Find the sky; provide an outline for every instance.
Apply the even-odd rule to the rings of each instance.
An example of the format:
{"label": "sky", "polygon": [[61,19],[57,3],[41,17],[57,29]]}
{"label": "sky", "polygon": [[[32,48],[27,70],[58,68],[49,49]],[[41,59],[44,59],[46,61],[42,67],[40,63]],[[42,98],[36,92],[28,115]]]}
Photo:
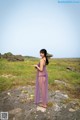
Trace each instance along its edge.
{"label": "sky", "polygon": [[[39,53],[40,49],[44,48],[47,49],[48,53],[54,54],[53,55],[53,57],[56,58],[71,58],[80,57],[80,3],[61,3],[57,0],[0,0],[0,53],[4,54],[4,53],[8,52],[12,52],[14,54],[18,54],[34,56],[39,57]],[[80,0],[76,0],[79,1],[80,1]]]}

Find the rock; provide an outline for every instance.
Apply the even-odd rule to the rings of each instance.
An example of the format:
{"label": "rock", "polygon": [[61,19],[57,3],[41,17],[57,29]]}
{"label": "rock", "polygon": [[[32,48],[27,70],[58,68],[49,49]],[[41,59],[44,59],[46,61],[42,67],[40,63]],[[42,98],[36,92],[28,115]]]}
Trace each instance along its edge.
{"label": "rock", "polygon": [[[64,103],[61,101],[64,101],[68,99],[69,98],[67,94],[66,93],[59,90],[53,91],[49,91],[49,98],[48,105],[47,109],[37,106],[33,103],[35,102],[31,100],[30,99],[34,97],[34,96],[33,92],[35,87],[28,85],[30,86],[21,86],[7,90],[4,92],[0,93],[0,111],[8,111],[9,113],[9,119],[12,120],[36,120],[34,119],[39,120],[80,120],[80,112],[79,103],[78,103],[79,101],[75,99],[76,100],[69,101],[68,103]],[[29,98],[29,100],[26,99]],[[11,93],[11,98],[10,96]]]}
{"label": "rock", "polygon": [[21,55],[16,55],[15,57],[17,61],[24,61],[24,57]]}
{"label": "rock", "polygon": [[62,95],[67,99],[69,98],[67,94]]}
{"label": "rock", "polygon": [[79,110],[80,106],[80,103],[76,100],[77,101],[71,101],[69,105],[71,109],[76,110],[74,111]]}
{"label": "rock", "polygon": [[55,91],[55,95],[54,98],[60,100],[64,99],[68,99],[69,98],[68,95],[63,93],[59,91]]}
{"label": "rock", "polygon": [[2,57],[7,59],[12,56],[14,55],[10,52],[6,53],[5,52],[3,56],[2,54]]}
{"label": "rock", "polygon": [[27,99],[21,99],[20,102],[23,103],[27,102]]}
{"label": "rock", "polygon": [[72,71],[73,71],[75,70],[71,67],[67,67],[66,69]]}
{"label": "rock", "polygon": [[28,93],[28,91],[26,90],[22,90],[22,93]]}
{"label": "rock", "polygon": [[63,108],[58,112],[57,113],[59,114],[56,115],[56,119],[53,120],[80,120],[80,110],[72,112],[69,111],[69,108],[71,107],[67,106],[67,108]]}
{"label": "rock", "polygon": [[14,55],[10,52],[4,54],[1,56],[9,61],[24,61],[24,57],[21,55]]}
{"label": "rock", "polygon": [[46,112],[46,108],[45,108],[38,106],[37,107],[37,111]]}
{"label": "rock", "polygon": [[50,114],[50,112],[47,112],[47,114]]}
{"label": "rock", "polygon": [[74,109],[70,108],[69,111],[72,112],[77,111]]}
{"label": "rock", "polygon": [[1,58],[1,52],[0,54],[0,60]]}
{"label": "rock", "polygon": [[30,96],[31,101],[32,100],[34,99],[34,95],[32,93]]}
{"label": "rock", "polygon": [[6,59],[9,61],[24,61],[24,57],[21,55],[13,55],[9,57]]}
{"label": "rock", "polygon": [[14,118],[13,116],[13,120],[16,120],[15,116]]}
{"label": "rock", "polygon": [[10,96],[11,96],[11,93],[10,92],[6,93]]}
{"label": "rock", "polygon": [[67,85],[64,81],[58,80],[53,81],[58,84],[62,84],[66,86]]}
{"label": "rock", "polygon": [[59,105],[55,104],[54,109],[56,111],[60,111],[61,107]]}
{"label": "rock", "polygon": [[18,113],[21,113],[22,109],[20,108],[14,108],[16,109],[12,109],[10,112],[9,110],[9,114],[14,114],[14,115]]}

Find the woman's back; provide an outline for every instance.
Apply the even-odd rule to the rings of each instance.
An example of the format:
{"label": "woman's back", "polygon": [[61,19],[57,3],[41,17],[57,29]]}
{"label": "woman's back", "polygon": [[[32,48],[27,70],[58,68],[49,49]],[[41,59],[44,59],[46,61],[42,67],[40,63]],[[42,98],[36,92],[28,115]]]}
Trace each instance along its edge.
{"label": "woman's back", "polygon": [[[47,74],[46,65],[43,66],[43,71],[39,71],[38,69],[38,76],[46,76]],[[40,68],[40,63],[38,65]]]}

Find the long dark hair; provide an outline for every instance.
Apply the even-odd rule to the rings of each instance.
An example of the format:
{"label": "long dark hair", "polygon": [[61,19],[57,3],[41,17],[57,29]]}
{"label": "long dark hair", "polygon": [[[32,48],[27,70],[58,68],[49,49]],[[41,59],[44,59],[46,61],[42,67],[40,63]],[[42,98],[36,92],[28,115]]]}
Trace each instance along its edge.
{"label": "long dark hair", "polygon": [[50,64],[49,63],[47,55],[47,50],[46,49],[42,49],[41,48],[40,53],[43,53],[46,58],[46,65]]}

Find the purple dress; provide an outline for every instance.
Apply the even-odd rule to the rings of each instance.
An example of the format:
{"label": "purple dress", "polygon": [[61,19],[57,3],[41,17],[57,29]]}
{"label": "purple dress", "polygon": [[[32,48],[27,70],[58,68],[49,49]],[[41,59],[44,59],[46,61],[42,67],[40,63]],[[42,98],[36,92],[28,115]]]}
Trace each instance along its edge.
{"label": "purple dress", "polygon": [[[47,104],[48,102],[48,76],[46,68],[46,65],[43,66],[43,71],[42,72],[38,70],[37,71],[36,81],[35,90],[35,100],[34,98],[35,104],[37,104],[41,102],[44,104]],[[40,68],[40,63],[38,65]]]}

